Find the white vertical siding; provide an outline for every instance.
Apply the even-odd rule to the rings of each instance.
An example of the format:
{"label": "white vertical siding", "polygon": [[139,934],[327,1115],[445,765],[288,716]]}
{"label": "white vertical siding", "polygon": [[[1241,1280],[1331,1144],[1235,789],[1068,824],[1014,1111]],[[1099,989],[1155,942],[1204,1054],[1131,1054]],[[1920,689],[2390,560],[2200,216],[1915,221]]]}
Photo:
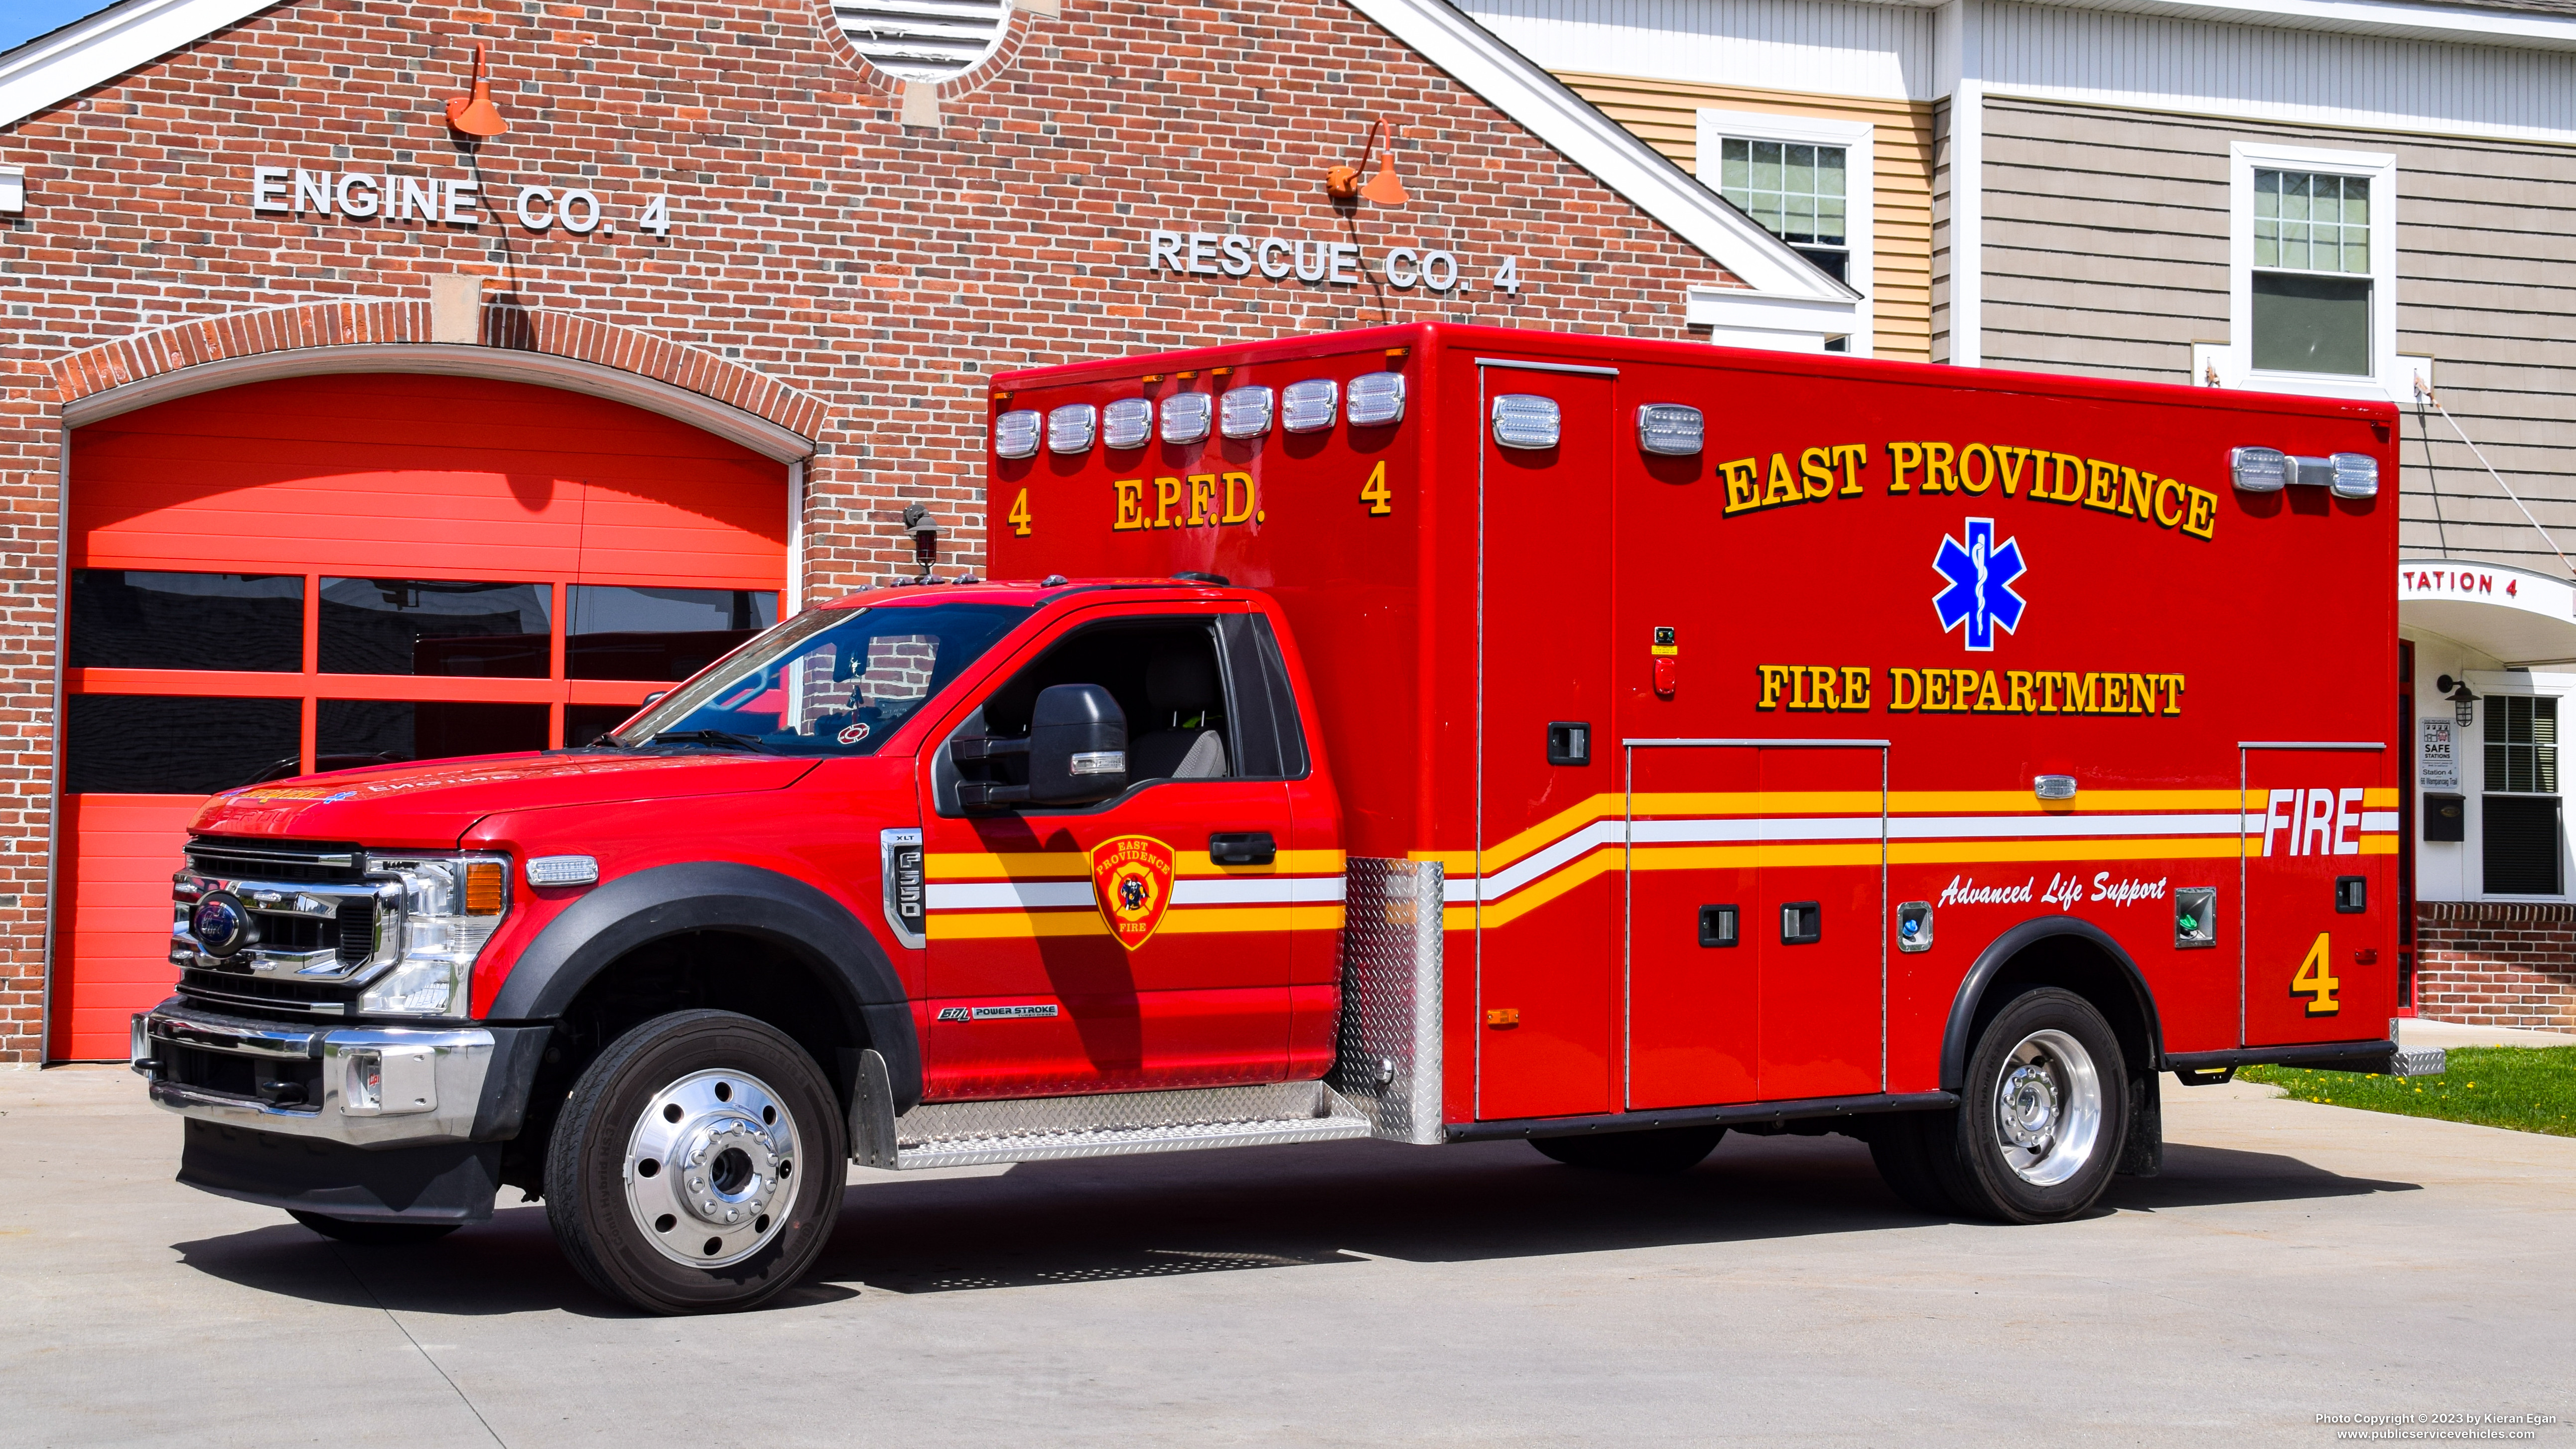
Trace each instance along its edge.
{"label": "white vertical siding", "polygon": [[1453,0],[1459,8],[1550,71],[1581,71],[1708,84],[1886,99],[1929,99],[1932,12],[1907,6],[1823,0]]}

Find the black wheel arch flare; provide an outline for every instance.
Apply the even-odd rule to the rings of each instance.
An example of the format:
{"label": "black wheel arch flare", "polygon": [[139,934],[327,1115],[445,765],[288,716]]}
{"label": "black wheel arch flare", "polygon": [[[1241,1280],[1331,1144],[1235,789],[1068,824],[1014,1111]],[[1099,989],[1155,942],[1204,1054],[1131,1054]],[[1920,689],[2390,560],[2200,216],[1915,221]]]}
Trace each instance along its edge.
{"label": "black wheel arch flare", "polygon": [[[600,974],[640,948],[676,935],[719,930],[776,946],[806,966],[837,1002],[849,1024],[866,1035],[862,1043],[884,1056],[897,1112],[920,1101],[923,1071],[910,1003],[883,947],[852,912],[815,886],[776,871],[732,862],[692,862],[661,866],[615,878],[591,890],[548,924],[514,961],[488,1016],[499,1021],[534,1021],[559,1019]],[[817,1064],[846,1093],[839,1063]]]}
{"label": "black wheel arch flare", "polygon": [[[2001,933],[1982,951],[1959,986],[1947,1021],[1940,1061],[1940,1086],[1953,1092],[1963,1090],[1967,1060],[1973,1050],[1980,1011],[1996,981],[2016,958],[2035,945],[2060,938],[2075,938],[2094,946],[2112,963],[2133,994],[2138,1023],[2145,1037],[2145,1060],[2126,1064],[2132,1072],[2161,1070],[2163,1063],[2161,1028],[2154,995],[2131,957],[2113,937],[2096,925],[2077,918],[2058,916],[2026,920]],[[2041,984],[2053,984],[2077,990],[2074,983],[2042,980]],[[2116,1014],[2108,1011],[2115,1033],[2120,1029]]]}

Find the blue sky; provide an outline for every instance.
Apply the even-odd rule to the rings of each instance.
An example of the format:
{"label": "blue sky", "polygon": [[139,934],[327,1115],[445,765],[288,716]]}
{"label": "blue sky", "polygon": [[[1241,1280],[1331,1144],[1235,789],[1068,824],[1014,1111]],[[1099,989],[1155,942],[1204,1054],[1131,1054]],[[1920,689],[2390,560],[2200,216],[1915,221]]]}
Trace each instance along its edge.
{"label": "blue sky", "polygon": [[8,0],[0,5],[0,51],[5,51],[96,11],[107,8],[113,0]]}

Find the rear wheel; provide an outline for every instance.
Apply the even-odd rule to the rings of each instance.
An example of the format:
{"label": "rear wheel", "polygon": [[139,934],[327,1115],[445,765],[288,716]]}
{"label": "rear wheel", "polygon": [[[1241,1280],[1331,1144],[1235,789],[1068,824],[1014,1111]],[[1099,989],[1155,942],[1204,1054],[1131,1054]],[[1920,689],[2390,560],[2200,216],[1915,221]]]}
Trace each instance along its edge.
{"label": "rear wheel", "polygon": [[2027,1223],[2064,1220],[2089,1209],[2109,1184],[2128,1125],[2127,1071],[2116,1039],[2099,1012],[2086,1000],[2062,989],[2042,987],[2016,995],[1988,1024],[1970,1058],[1957,1110],[1918,1117],[1927,1158],[1950,1197],[1965,1211],[2002,1222]]}
{"label": "rear wheel", "polygon": [[808,1270],[830,1235],[847,1175],[837,1099],[804,1049],[762,1021],[728,1012],[692,1010],[652,1019],[611,1044],[577,1081],[553,1130],[546,1175],[549,1222],[576,1271],[600,1291],[656,1313],[689,1313],[747,1308],[790,1286]]}
{"label": "rear wheel", "polygon": [[300,1210],[289,1210],[291,1217],[310,1230],[337,1241],[366,1246],[410,1246],[436,1241],[454,1232],[462,1223],[388,1221],[339,1218]]}
{"label": "rear wheel", "polygon": [[1621,1132],[1597,1135],[1532,1138],[1530,1145],[1557,1162],[1589,1169],[1651,1175],[1679,1173],[1692,1167],[1707,1157],[1725,1134],[1723,1126]]}

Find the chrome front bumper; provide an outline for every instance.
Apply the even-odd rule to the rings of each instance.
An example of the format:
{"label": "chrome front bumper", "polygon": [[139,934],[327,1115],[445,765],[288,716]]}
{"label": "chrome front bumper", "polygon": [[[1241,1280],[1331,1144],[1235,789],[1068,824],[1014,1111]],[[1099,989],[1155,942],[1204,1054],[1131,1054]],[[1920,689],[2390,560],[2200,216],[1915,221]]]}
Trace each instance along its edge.
{"label": "chrome front bumper", "polygon": [[[146,1078],[154,1103],[191,1119],[369,1148],[473,1141],[479,1116],[486,1116],[486,1087],[495,1057],[495,1034],[484,1028],[345,1028],[314,1030],[197,1010],[174,1000],[132,1018],[134,1069]],[[286,1101],[173,1079],[176,1055],[182,1051],[245,1059],[255,1081],[262,1067],[309,1080],[309,1064],[318,1064],[319,1101]]]}

